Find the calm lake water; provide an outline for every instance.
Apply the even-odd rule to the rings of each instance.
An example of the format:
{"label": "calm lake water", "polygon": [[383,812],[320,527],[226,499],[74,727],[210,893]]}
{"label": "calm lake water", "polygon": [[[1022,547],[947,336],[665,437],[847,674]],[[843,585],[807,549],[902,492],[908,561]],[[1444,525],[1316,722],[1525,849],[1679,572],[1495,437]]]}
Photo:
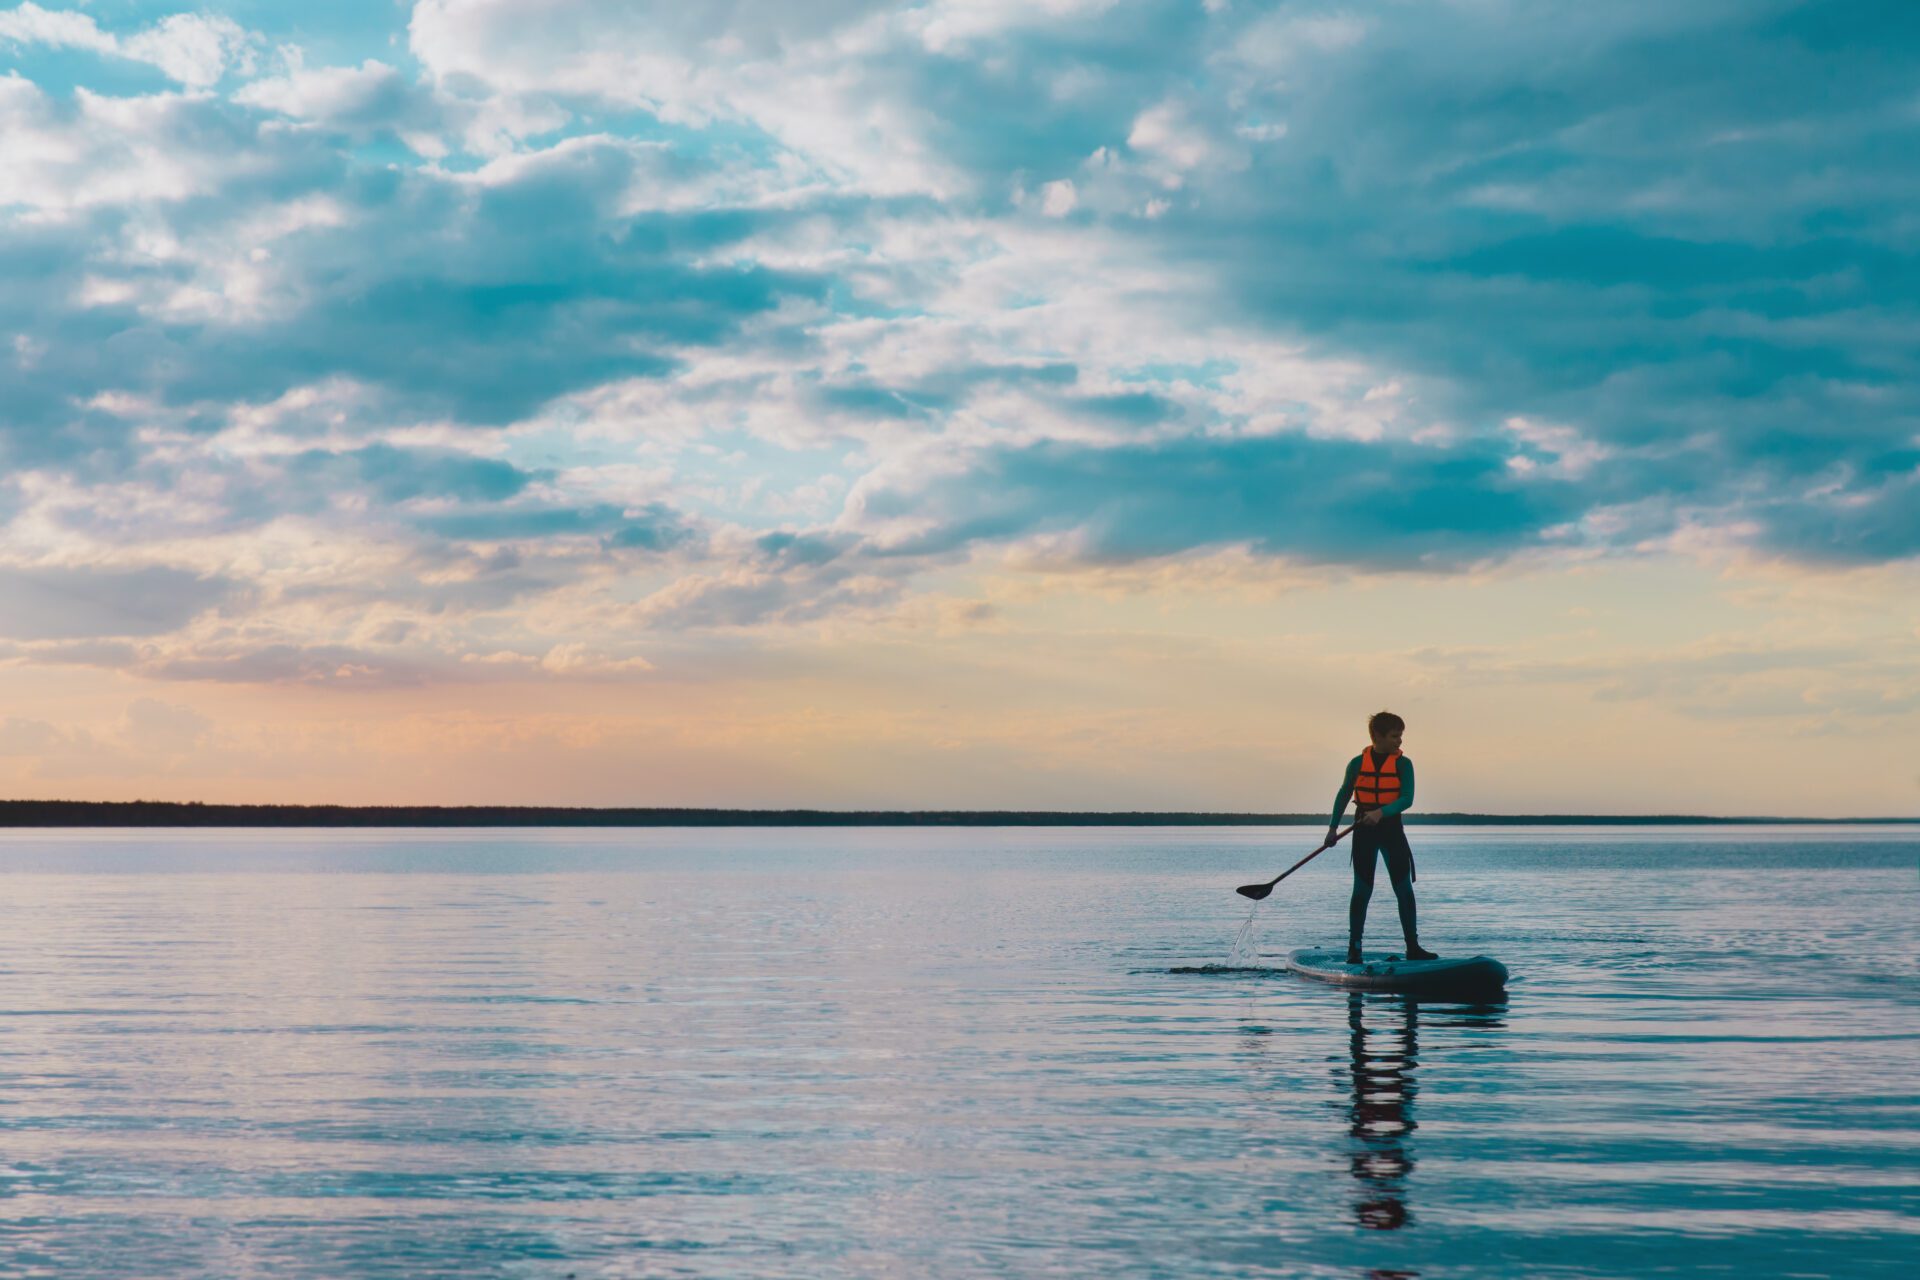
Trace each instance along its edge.
{"label": "calm lake water", "polygon": [[[1908,1276],[1920,1253],[1920,829],[1414,829],[1424,941],[1442,953],[1497,955],[1517,978],[1503,1004],[1467,1006],[1355,997],[1273,971],[1208,976],[1169,971],[1223,960],[1249,906],[1231,887],[1276,873],[1316,842],[1310,829],[0,833],[0,1273],[9,1276],[1392,1277]],[[1258,910],[1261,951],[1343,941],[1347,870],[1335,852],[1298,873]],[[1384,875],[1369,941],[1398,945]]]}

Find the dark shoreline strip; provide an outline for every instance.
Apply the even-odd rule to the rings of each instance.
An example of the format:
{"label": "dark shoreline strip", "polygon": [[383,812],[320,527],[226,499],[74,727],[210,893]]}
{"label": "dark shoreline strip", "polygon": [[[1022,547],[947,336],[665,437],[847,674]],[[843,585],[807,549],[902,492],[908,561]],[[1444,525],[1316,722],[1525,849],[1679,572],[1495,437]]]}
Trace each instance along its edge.
{"label": "dark shoreline strip", "polygon": [[[677,808],[573,808],[521,806],[399,806],[239,805],[144,801],[118,802],[0,800],[0,827],[690,827],[1324,826],[1324,814],[1163,812],[749,810]],[[1843,825],[1920,823],[1920,818],[1721,817],[1693,815],[1534,815],[1434,813],[1406,815],[1409,824],[1511,826],[1747,825],[1781,823]]]}

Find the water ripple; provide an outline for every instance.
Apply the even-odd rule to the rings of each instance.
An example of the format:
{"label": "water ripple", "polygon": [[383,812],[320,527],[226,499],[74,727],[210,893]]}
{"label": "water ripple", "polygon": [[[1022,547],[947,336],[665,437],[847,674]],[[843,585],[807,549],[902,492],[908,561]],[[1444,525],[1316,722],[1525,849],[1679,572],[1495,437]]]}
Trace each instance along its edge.
{"label": "water ripple", "polygon": [[1230,890],[1278,860],[1260,830],[11,833],[0,841],[0,1272],[10,1276],[540,1277],[687,1276],[1591,1277],[1666,1274],[1906,1276],[1920,1235],[1920,969],[1912,831],[1422,831],[1422,931],[1444,954],[1496,954],[1516,976],[1505,1001],[1465,1005],[1351,995],[1285,973],[1287,948],[1341,942],[1347,886],[1335,868],[1308,867],[1253,913]]}

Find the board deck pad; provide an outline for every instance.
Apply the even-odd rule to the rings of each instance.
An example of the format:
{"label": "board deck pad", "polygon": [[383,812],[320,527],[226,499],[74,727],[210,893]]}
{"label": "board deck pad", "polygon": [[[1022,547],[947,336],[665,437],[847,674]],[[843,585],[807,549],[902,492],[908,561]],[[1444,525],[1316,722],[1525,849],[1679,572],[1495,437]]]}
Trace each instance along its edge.
{"label": "board deck pad", "polygon": [[1488,956],[1451,957],[1409,962],[1398,952],[1363,950],[1363,963],[1347,965],[1345,949],[1298,948],[1288,953],[1287,968],[1296,974],[1351,989],[1419,993],[1484,992],[1503,988],[1509,973],[1502,963]]}

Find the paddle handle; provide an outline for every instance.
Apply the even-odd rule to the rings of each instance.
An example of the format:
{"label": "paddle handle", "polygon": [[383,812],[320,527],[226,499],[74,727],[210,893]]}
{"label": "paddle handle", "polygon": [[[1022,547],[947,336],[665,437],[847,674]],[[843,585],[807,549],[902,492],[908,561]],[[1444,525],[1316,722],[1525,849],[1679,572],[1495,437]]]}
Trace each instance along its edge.
{"label": "paddle handle", "polygon": [[1267,883],[1269,890],[1308,862],[1336,844],[1355,829],[1356,823],[1342,830],[1311,853],[1294,864]]}

